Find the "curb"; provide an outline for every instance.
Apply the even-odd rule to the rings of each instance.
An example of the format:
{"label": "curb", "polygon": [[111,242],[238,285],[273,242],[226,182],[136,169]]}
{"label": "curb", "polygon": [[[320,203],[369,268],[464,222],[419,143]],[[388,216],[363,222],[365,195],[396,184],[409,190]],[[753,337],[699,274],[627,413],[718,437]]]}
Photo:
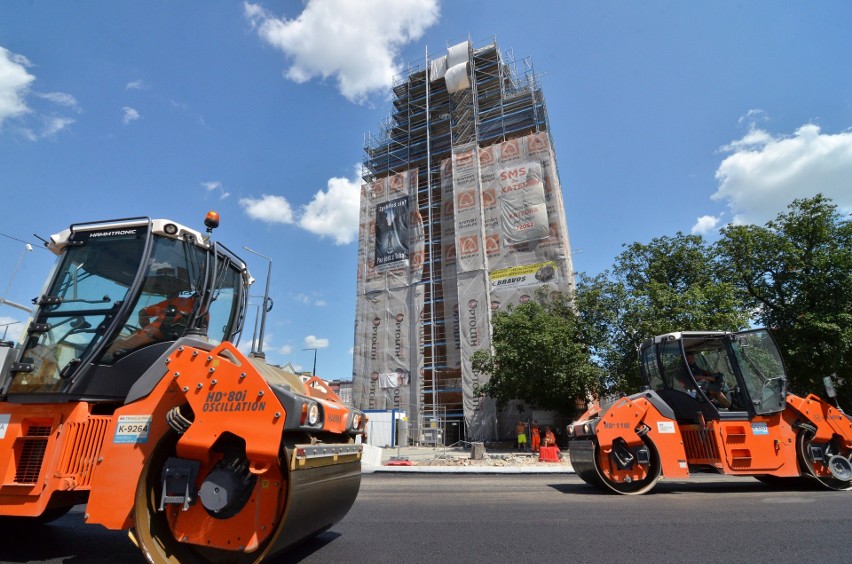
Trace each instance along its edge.
{"label": "curb", "polygon": [[444,474],[570,474],[575,473],[571,466],[557,466],[551,467],[541,466],[527,467],[471,466],[381,466],[362,464],[362,473],[421,473]]}

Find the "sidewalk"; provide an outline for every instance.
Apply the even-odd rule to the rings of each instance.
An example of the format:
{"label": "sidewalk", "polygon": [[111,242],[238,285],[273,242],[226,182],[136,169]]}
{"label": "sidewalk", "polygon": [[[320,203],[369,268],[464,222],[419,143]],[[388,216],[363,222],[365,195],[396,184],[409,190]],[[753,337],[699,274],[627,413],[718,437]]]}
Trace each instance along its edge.
{"label": "sidewalk", "polygon": [[574,473],[566,452],[562,452],[557,462],[540,462],[537,453],[501,450],[486,450],[483,459],[478,460],[472,459],[470,448],[456,447],[419,447],[381,448],[365,445],[362,461],[362,472],[429,473],[518,474],[524,473],[547,474]]}

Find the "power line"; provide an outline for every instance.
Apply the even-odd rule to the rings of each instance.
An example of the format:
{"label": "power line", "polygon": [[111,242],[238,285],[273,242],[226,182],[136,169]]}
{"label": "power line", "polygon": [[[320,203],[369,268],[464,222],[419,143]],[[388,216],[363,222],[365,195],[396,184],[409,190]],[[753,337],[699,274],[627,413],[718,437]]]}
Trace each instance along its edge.
{"label": "power line", "polygon": [[16,241],[21,243],[28,244],[35,248],[44,248],[43,245],[37,244],[39,243],[34,243],[0,232],[0,236]]}

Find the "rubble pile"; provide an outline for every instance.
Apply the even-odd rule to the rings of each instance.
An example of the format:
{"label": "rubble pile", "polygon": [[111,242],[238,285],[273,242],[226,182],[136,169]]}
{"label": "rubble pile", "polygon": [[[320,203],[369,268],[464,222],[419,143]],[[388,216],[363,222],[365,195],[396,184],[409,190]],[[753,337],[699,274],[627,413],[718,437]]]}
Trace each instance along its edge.
{"label": "rubble pile", "polygon": [[469,455],[452,453],[438,455],[431,459],[413,462],[415,466],[479,466],[502,467],[537,466],[550,466],[563,464],[570,465],[567,454],[562,452],[558,462],[540,462],[537,454],[528,453],[518,453],[496,454],[486,453],[483,459],[472,459]]}

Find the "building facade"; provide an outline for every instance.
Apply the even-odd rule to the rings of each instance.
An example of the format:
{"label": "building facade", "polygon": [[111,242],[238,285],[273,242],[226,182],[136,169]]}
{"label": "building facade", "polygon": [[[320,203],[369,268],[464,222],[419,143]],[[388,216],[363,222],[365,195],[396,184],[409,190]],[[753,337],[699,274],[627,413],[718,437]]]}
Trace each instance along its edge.
{"label": "building facade", "polygon": [[518,414],[498,415],[493,402],[475,392],[484,377],[471,370],[472,353],[490,347],[491,313],[528,300],[543,285],[563,291],[573,288],[574,280],[564,206],[544,99],[530,61],[515,62],[493,41],[479,47],[463,42],[412,68],[395,82],[392,114],[366,142],[360,220],[352,401],[361,409],[400,409],[409,414],[413,442],[444,442],[493,440],[510,435]]}

